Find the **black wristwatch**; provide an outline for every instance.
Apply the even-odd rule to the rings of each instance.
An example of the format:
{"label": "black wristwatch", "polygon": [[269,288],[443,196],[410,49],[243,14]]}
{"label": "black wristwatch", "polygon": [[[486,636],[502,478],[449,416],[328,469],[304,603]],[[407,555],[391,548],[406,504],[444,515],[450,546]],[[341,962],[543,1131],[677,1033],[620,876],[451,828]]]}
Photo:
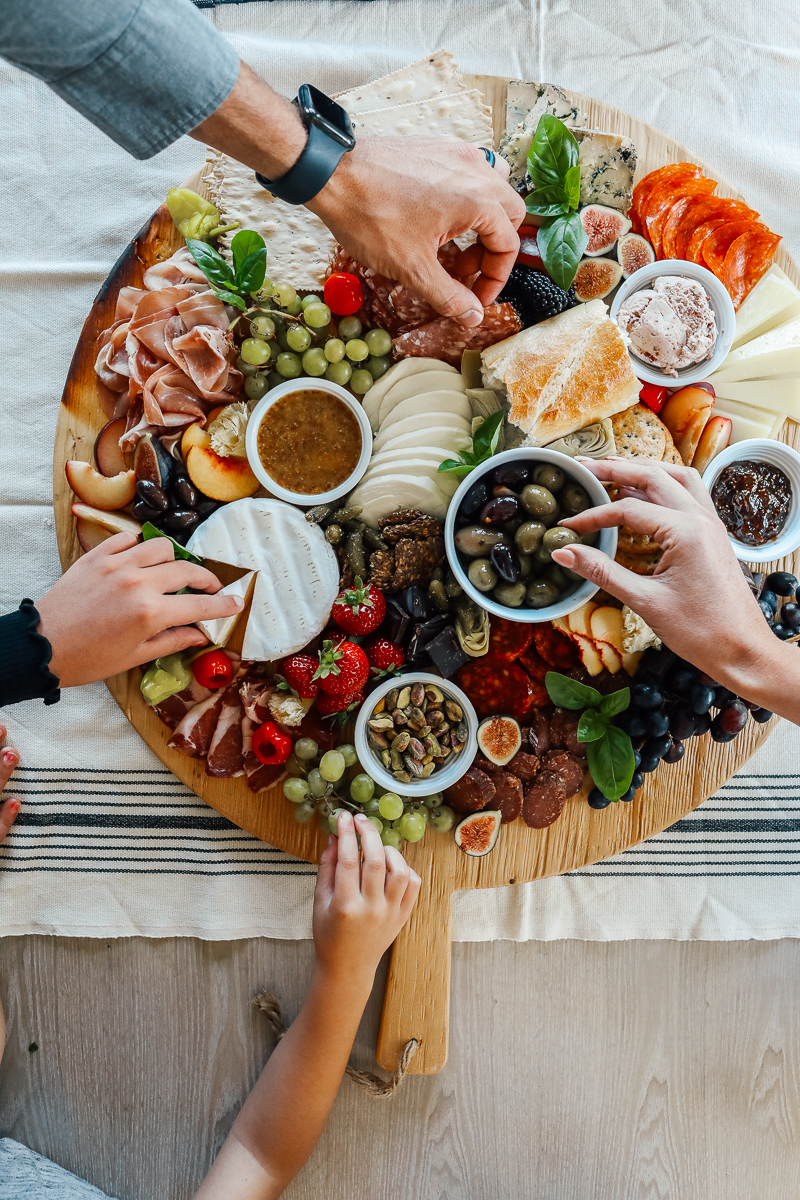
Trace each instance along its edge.
{"label": "black wristwatch", "polygon": [[320,192],[330,179],[344,154],[354,149],[355,139],[349,115],[345,109],[313,85],[303,84],[293,102],[298,108],[308,132],[308,141],[298,160],[288,172],[278,179],[268,180],[257,172],[255,176],[258,183],[279,199],[294,205],[304,204]]}

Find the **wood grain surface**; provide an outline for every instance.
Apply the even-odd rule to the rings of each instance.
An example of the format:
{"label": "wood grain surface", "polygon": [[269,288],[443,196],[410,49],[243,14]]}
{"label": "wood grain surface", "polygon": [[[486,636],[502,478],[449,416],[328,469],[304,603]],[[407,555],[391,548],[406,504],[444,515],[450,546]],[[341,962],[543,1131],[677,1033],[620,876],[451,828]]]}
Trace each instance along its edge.
{"label": "wood grain surface", "polygon": [[[588,786],[568,803],[560,819],[546,830],[530,830],[520,820],[505,827],[494,853],[480,860],[461,854],[451,837],[429,835],[419,844],[406,846],[407,858],[423,879],[423,894],[414,914],[395,944],[378,1044],[378,1062],[392,1070],[406,1041],[413,1036],[421,1042],[410,1069],[415,1073],[439,1072],[447,1059],[449,992],[449,942],[451,897],[454,890],[493,887],[534,880],[576,869],[617,854],[671,825],[719,789],[769,735],[775,722],[759,727],[752,722],[735,742],[722,746],[707,738],[690,740],[683,761],[650,774],[634,802],[594,812],[584,801]],[[163,205],[121,258],[97,298],[79,339],[63,396],[54,449],[54,503],[60,556],[65,569],[80,555],[70,508],[73,498],[62,469],[67,458],[91,460],[95,435],[107,419],[109,398],[93,373],[95,336],[112,322],[116,294],[123,284],[140,284],[146,265],[169,256],[181,242]],[[201,798],[240,827],[304,860],[317,861],[324,843],[316,822],[302,826],[294,821],[292,807],[277,788],[254,797],[242,779],[222,780],[208,778],[202,761],[187,758],[167,748],[168,731],[140,695],[138,669],[107,681],[110,691],[141,736],[167,766]],[[719,179],[718,194],[738,197],[739,193],[688,150],[653,127],[599,101],[574,94],[588,111],[590,126],[629,135],[638,147],[640,175],[665,162],[687,160],[699,163],[708,175]],[[494,109],[496,139],[504,127],[507,80],[491,77],[466,77],[470,84],[481,88]],[[775,259],[800,284],[800,270],[781,247]],[[800,427],[787,420],[782,438],[800,449]],[[798,555],[778,564],[796,571]]]}

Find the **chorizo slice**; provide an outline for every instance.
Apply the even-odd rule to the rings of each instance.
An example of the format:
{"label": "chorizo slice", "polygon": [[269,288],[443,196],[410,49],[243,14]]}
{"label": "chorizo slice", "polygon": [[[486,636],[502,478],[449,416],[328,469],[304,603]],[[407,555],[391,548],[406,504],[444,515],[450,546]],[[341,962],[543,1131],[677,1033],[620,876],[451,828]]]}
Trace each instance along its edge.
{"label": "chorizo slice", "polygon": [[551,750],[542,757],[542,768],[551,771],[559,777],[565,785],[567,799],[576,794],[582,786],[584,773],[584,766],[575,756],[564,750]]}
{"label": "chorizo slice", "polygon": [[566,801],[566,790],[560,777],[551,771],[540,771],[536,779],[525,786],[522,810],[523,821],[531,828],[545,828],[552,824],[560,815]]}
{"label": "chorizo slice", "polygon": [[487,773],[475,767],[470,767],[463,777],[444,791],[444,795],[447,803],[453,810],[461,815],[465,815],[482,810],[492,801],[495,794],[495,785]]}
{"label": "chorizo slice", "polygon": [[779,235],[753,227],[744,233],[731,244],[725,256],[722,274],[722,280],[733,301],[735,309],[737,309],[770,265],[778,244],[781,239]]}
{"label": "chorizo slice", "polygon": [[523,801],[523,788],[522,781],[516,776],[503,769],[501,774],[495,778],[496,788],[492,802],[493,808],[501,813],[501,823],[509,823],[515,820],[521,814]]}

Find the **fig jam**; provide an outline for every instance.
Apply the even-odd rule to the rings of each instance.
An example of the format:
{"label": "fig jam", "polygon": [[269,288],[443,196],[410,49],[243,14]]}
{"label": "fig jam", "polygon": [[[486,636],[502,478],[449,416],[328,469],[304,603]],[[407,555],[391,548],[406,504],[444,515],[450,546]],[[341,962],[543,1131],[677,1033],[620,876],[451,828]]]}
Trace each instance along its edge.
{"label": "fig jam", "polygon": [[791,481],[780,468],[766,462],[744,460],[729,465],[718,476],[711,493],[712,500],[719,516],[729,533],[746,546],[759,546],[777,537],[783,529],[788,516],[792,495]]}

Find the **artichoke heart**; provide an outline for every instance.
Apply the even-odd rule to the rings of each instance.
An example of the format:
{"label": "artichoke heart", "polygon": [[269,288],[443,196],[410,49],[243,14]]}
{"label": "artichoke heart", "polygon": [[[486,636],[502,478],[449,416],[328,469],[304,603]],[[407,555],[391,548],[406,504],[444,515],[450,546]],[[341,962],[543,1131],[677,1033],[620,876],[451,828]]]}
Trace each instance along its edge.
{"label": "artichoke heart", "polygon": [[604,418],[583,428],[568,434],[544,447],[549,450],[557,451],[572,457],[580,455],[600,459],[617,453],[611,418]]}
{"label": "artichoke heart", "polygon": [[460,613],[456,618],[455,629],[459,643],[464,652],[473,657],[479,657],[488,654],[490,634],[489,612],[481,607],[479,618],[475,624],[468,623]]}

